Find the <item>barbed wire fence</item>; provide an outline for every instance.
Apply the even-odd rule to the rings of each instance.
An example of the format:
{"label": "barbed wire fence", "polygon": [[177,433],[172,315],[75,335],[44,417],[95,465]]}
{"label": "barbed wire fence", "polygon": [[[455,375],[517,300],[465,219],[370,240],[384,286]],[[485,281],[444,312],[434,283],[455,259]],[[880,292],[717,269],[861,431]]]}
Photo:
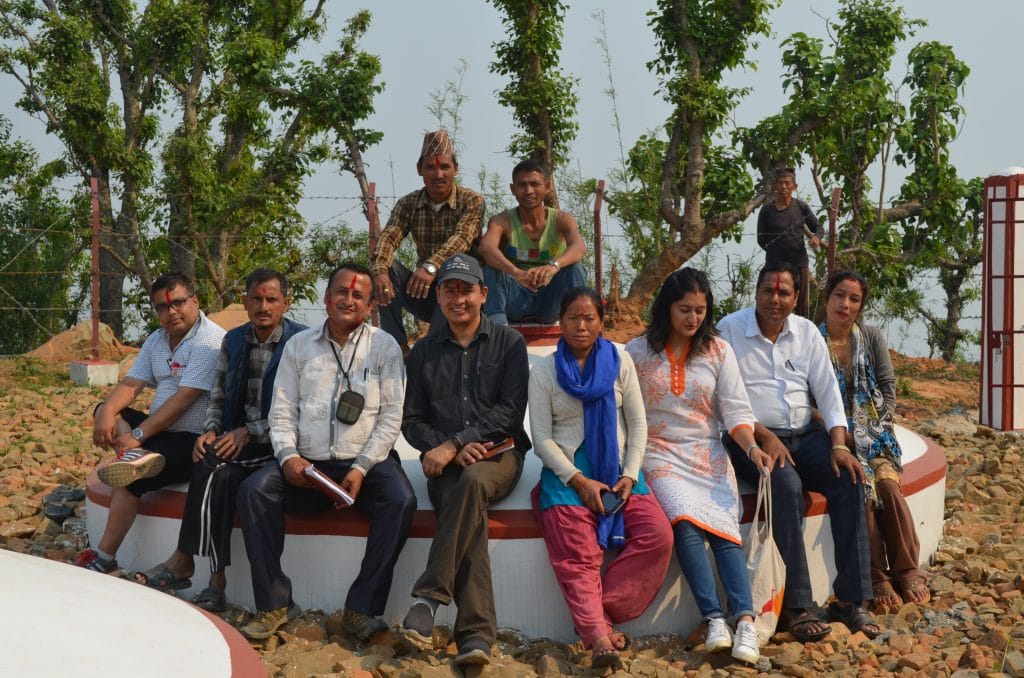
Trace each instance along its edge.
{"label": "barbed wire fence", "polygon": [[[54,316],[75,319],[70,325],[83,322],[93,316],[93,305],[87,295],[82,295],[84,302],[76,306],[37,306],[18,298],[8,280],[64,276],[69,273],[64,270],[11,270],[18,258],[47,236],[82,237],[84,229],[56,228],[65,220],[60,217],[44,228],[24,228],[0,223],[0,238],[11,234],[32,235],[23,246],[0,263],[0,312],[21,314],[42,330],[48,340],[68,328],[52,329],[55,324],[40,321],[41,317]],[[733,252],[727,255],[722,252],[718,243],[712,243],[709,250],[699,256],[717,296],[729,293],[734,283],[733,273],[728,267],[753,263],[756,271],[762,254],[756,243],[757,231],[745,227],[738,235],[748,254]],[[300,196],[299,203],[348,203],[343,207],[307,224],[304,232],[347,226],[347,219],[358,213],[370,231],[371,245],[376,235],[372,229],[375,220],[378,229],[382,220],[369,219],[366,199],[361,195],[313,194]],[[601,251],[619,262],[624,261],[631,245],[630,239],[608,212],[607,203],[602,202],[604,188],[602,179],[595,196],[592,228],[599,239]],[[388,213],[402,195],[372,194],[373,204],[378,213],[383,210]],[[593,279],[606,288],[609,263],[602,255],[594,261]],[[487,200],[499,205],[509,204],[511,194],[477,190]],[[299,314],[316,314],[323,311],[322,304],[296,304],[291,305],[292,312]],[[105,239],[130,238],[135,236],[100,227],[99,235]],[[91,193],[89,188],[55,187],[62,193],[78,196]],[[235,240],[240,243],[263,241],[265,236],[242,233]],[[170,194],[154,191],[136,192],[137,197],[166,199]],[[146,242],[171,241],[171,237],[163,233],[145,234]],[[937,273],[929,272],[919,281],[926,290],[937,279]],[[637,272],[619,270],[625,289]],[[216,239],[220,234],[189,234],[190,240]],[[980,314],[964,314],[961,319],[973,324],[981,319]],[[206,303],[227,301],[224,292],[219,299],[208,299]],[[100,276],[121,276],[123,273],[99,272]],[[9,358],[21,355],[0,352],[0,358]],[[175,247],[184,247],[180,240],[175,240]],[[132,309],[119,309],[124,314]],[[729,261],[735,254],[737,261]]]}

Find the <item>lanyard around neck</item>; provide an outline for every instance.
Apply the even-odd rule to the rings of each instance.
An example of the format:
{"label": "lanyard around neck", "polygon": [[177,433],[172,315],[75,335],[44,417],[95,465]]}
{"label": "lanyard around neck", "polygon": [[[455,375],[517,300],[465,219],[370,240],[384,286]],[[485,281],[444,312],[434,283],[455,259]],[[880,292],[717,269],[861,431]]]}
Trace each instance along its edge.
{"label": "lanyard around neck", "polygon": [[364,329],[360,326],[359,334],[355,342],[348,366],[347,371],[343,366],[333,340],[328,335],[328,339],[332,349],[332,352],[335,358],[339,368],[343,375],[346,381],[347,388],[351,390],[351,383],[349,375],[352,368],[358,347]]}

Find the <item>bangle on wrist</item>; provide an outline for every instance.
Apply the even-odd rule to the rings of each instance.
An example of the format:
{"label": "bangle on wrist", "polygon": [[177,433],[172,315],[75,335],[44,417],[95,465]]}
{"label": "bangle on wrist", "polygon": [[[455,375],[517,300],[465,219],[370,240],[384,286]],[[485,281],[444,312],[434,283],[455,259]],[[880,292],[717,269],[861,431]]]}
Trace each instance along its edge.
{"label": "bangle on wrist", "polygon": [[749,460],[751,451],[755,449],[760,449],[760,446],[755,442],[746,448],[745,453]]}
{"label": "bangle on wrist", "polygon": [[850,451],[849,447],[844,444],[835,444],[831,446],[831,451],[842,450],[849,453]]}

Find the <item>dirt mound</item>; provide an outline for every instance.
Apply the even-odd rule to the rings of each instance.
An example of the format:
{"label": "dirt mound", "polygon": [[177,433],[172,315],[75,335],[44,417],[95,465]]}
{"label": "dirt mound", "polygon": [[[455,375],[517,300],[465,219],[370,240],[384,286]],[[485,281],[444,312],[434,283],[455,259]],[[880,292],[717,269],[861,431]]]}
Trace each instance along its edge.
{"label": "dirt mound", "polygon": [[[77,360],[92,359],[92,322],[87,321],[55,336],[36,349],[25,355],[52,362],[69,362]],[[122,344],[114,335],[110,327],[100,322],[99,341],[99,359],[104,360],[119,361],[123,358],[137,353],[138,349]]]}
{"label": "dirt mound", "polygon": [[217,324],[227,331],[248,322],[248,317],[244,307],[240,304],[232,304],[219,311],[208,315],[207,318]]}

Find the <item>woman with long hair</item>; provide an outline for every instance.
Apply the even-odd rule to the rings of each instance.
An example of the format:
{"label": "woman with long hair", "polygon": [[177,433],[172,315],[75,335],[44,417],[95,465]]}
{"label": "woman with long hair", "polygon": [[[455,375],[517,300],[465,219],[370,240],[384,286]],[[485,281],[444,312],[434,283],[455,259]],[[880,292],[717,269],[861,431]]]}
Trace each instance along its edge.
{"label": "woman with long hair", "polygon": [[866,516],[871,555],[871,570],[875,609],[883,613],[896,611],[905,602],[923,603],[930,599],[926,577],[918,567],[920,548],[913,519],[901,488],[901,449],[896,439],[892,418],[895,408],[895,376],[884,335],[877,328],[863,324],[859,320],[869,290],[867,281],[854,271],[839,271],[829,277],[824,291],[825,319],[818,327],[826,341],[848,419],[846,444],[861,462],[867,476]]}
{"label": "woman with long hair", "polygon": [[[533,506],[553,568],[578,633],[586,647],[593,650],[592,665],[598,667],[616,665],[629,640],[613,626],[640,616],[657,595],[666,573],[671,551],[671,529],[656,500],[650,495],[641,470],[647,433],[643,402],[632,359],[623,350],[601,336],[605,310],[600,297],[592,288],[571,288],[562,298],[559,321],[563,335],[555,352],[532,367],[529,385],[529,412],[534,449],[544,465],[540,482],[532,494]],[[621,549],[602,574],[607,549]]]}
{"label": "woman with long hair", "polygon": [[[769,458],[757,445],[753,435],[755,422],[732,348],[717,336],[713,315],[713,296],[706,274],[690,267],[669,274],[653,304],[647,333],[625,345],[636,365],[648,419],[648,434],[644,470],[651,488],[673,526],[676,556],[708,628],[704,646],[711,652],[731,648],[733,658],[752,663],[757,661],[759,653],[751,591],[739,529],[740,504],[735,475],[727,451],[721,440],[722,425],[758,467],[764,471]],[[733,635],[719,599],[714,577],[705,548],[705,540],[711,546],[735,631]]]}

